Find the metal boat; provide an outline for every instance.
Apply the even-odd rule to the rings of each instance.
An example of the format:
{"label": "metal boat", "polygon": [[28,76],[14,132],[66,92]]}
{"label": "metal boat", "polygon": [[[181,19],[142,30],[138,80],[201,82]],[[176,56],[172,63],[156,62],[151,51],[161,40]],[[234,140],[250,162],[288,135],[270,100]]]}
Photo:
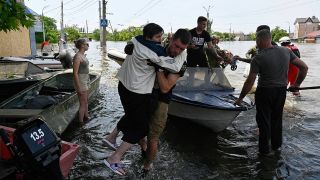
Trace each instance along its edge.
{"label": "metal boat", "polygon": [[[72,120],[76,117],[79,107],[79,101],[73,85],[73,75],[72,71],[68,70],[67,71],[61,72],[24,90],[12,97],[6,100],[0,104],[0,124],[16,128],[26,123],[35,116],[41,116],[44,121],[58,134],[62,134]],[[89,102],[97,94],[99,90],[100,74],[92,72],[90,74]]]}
{"label": "metal boat", "polygon": [[107,54],[108,57],[114,60],[120,65],[122,65],[123,61],[124,62],[126,55],[126,54],[117,49],[108,49]]}
{"label": "metal boat", "polygon": [[55,73],[49,73],[45,71],[39,67],[27,61],[9,61],[1,60],[0,63],[0,103],[4,100],[16,94],[26,88],[37,83],[38,82],[47,78],[48,78],[54,74]]}
{"label": "metal boat", "polygon": [[209,128],[215,132],[221,132],[243,111],[251,109],[254,104],[249,98],[245,98],[241,106],[235,106],[234,103],[235,99],[239,96],[239,92],[234,89],[230,84],[222,69],[218,68],[211,69],[205,68],[188,68],[188,69],[184,77],[180,78],[176,86],[173,90],[173,95],[172,100],[169,106],[169,115],[187,119]]}
{"label": "metal boat", "polygon": [[[188,119],[194,122],[209,128],[215,132],[220,132],[230,125],[235,118],[243,111],[249,110],[254,107],[254,103],[249,98],[245,97],[241,106],[235,106],[234,103],[235,99],[239,96],[239,92],[233,88],[225,75],[222,68],[193,68],[189,67],[182,78],[179,79],[173,91],[172,99],[169,105],[168,114],[174,116],[181,118]],[[121,65],[125,59],[126,54],[116,49],[110,49],[108,52],[108,57],[116,61]]]}

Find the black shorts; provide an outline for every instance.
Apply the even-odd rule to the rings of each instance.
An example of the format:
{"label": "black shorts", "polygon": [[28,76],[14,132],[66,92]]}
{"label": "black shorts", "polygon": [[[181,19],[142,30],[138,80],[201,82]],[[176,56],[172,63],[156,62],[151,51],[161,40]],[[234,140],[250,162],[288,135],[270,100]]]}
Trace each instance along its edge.
{"label": "black shorts", "polygon": [[132,92],[125,88],[121,82],[119,82],[118,89],[119,94],[121,102],[124,108],[125,114],[120,120],[117,125],[118,130],[122,131],[123,135],[122,140],[132,144],[136,144],[139,140],[143,138],[147,135],[149,128],[149,122],[151,114],[150,109],[151,94],[139,94]]}

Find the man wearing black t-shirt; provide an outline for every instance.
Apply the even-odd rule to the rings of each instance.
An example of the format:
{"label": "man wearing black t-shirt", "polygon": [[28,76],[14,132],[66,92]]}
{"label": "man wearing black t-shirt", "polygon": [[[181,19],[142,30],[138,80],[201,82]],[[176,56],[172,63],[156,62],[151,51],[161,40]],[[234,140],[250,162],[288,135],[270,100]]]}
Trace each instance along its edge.
{"label": "man wearing black t-shirt", "polygon": [[204,44],[207,43],[208,47],[209,48],[213,48],[210,35],[205,29],[207,25],[207,18],[200,16],[197,21],[197,27],[190,30],[190,31],[192,38],[191,43],[188,47],[187,52],[187,66],[190,67],[197,67],[195,66],[204,67],[208,67],[207,59],[203,48],[204,48]]}

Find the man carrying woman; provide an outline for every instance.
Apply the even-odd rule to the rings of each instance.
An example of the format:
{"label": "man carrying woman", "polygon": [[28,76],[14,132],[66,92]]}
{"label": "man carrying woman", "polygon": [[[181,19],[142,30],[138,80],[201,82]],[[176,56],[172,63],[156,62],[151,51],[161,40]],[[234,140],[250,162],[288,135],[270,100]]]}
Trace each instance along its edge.
{"label": "man carrying woman", "polygon": [[104,163],[114,172],[120,175],[124,175],[125,173],[120,162],[121,159],[125,152],[131,148],[133,144],[136,144],[148,134],[149,125],[149,121],[151,114],[150,104],[151,98],[151,93],[154,85],[156,73],[154,67],[149,65],[152,63],[165,68],[173,72],[179,72],[186,58],[186,54],[180,54],[174,58],[167,56],[165,51],[161,44],[161,37],[163,33],[163,29],[158,25],[153,23],[148,23],[143,30],[143,36],[138,36],[132,39],[134,47],[132,55],[128,55],[117,75],[119,82],[118,90],[125,113],[125,115],[121,118],[113,132],[106,138],[105,142],[109,144],[115,144],[116,136],[120,130],[123,132],[122,143],[111,156],[104,160]]}

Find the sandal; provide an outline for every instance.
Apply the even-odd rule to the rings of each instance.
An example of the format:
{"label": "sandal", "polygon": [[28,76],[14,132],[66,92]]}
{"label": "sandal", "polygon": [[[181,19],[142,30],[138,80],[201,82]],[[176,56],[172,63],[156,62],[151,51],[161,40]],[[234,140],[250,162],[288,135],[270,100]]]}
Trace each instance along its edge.
{"label": "sandal", "polygon": [[118,170],[123,170],[123,165],[120,163],[109,163],[105,158],[104,160],[104,164],[111,170],[115,173],[122,176],[123,175],[125,175],[125,173],[123,173],[120,171]]}

